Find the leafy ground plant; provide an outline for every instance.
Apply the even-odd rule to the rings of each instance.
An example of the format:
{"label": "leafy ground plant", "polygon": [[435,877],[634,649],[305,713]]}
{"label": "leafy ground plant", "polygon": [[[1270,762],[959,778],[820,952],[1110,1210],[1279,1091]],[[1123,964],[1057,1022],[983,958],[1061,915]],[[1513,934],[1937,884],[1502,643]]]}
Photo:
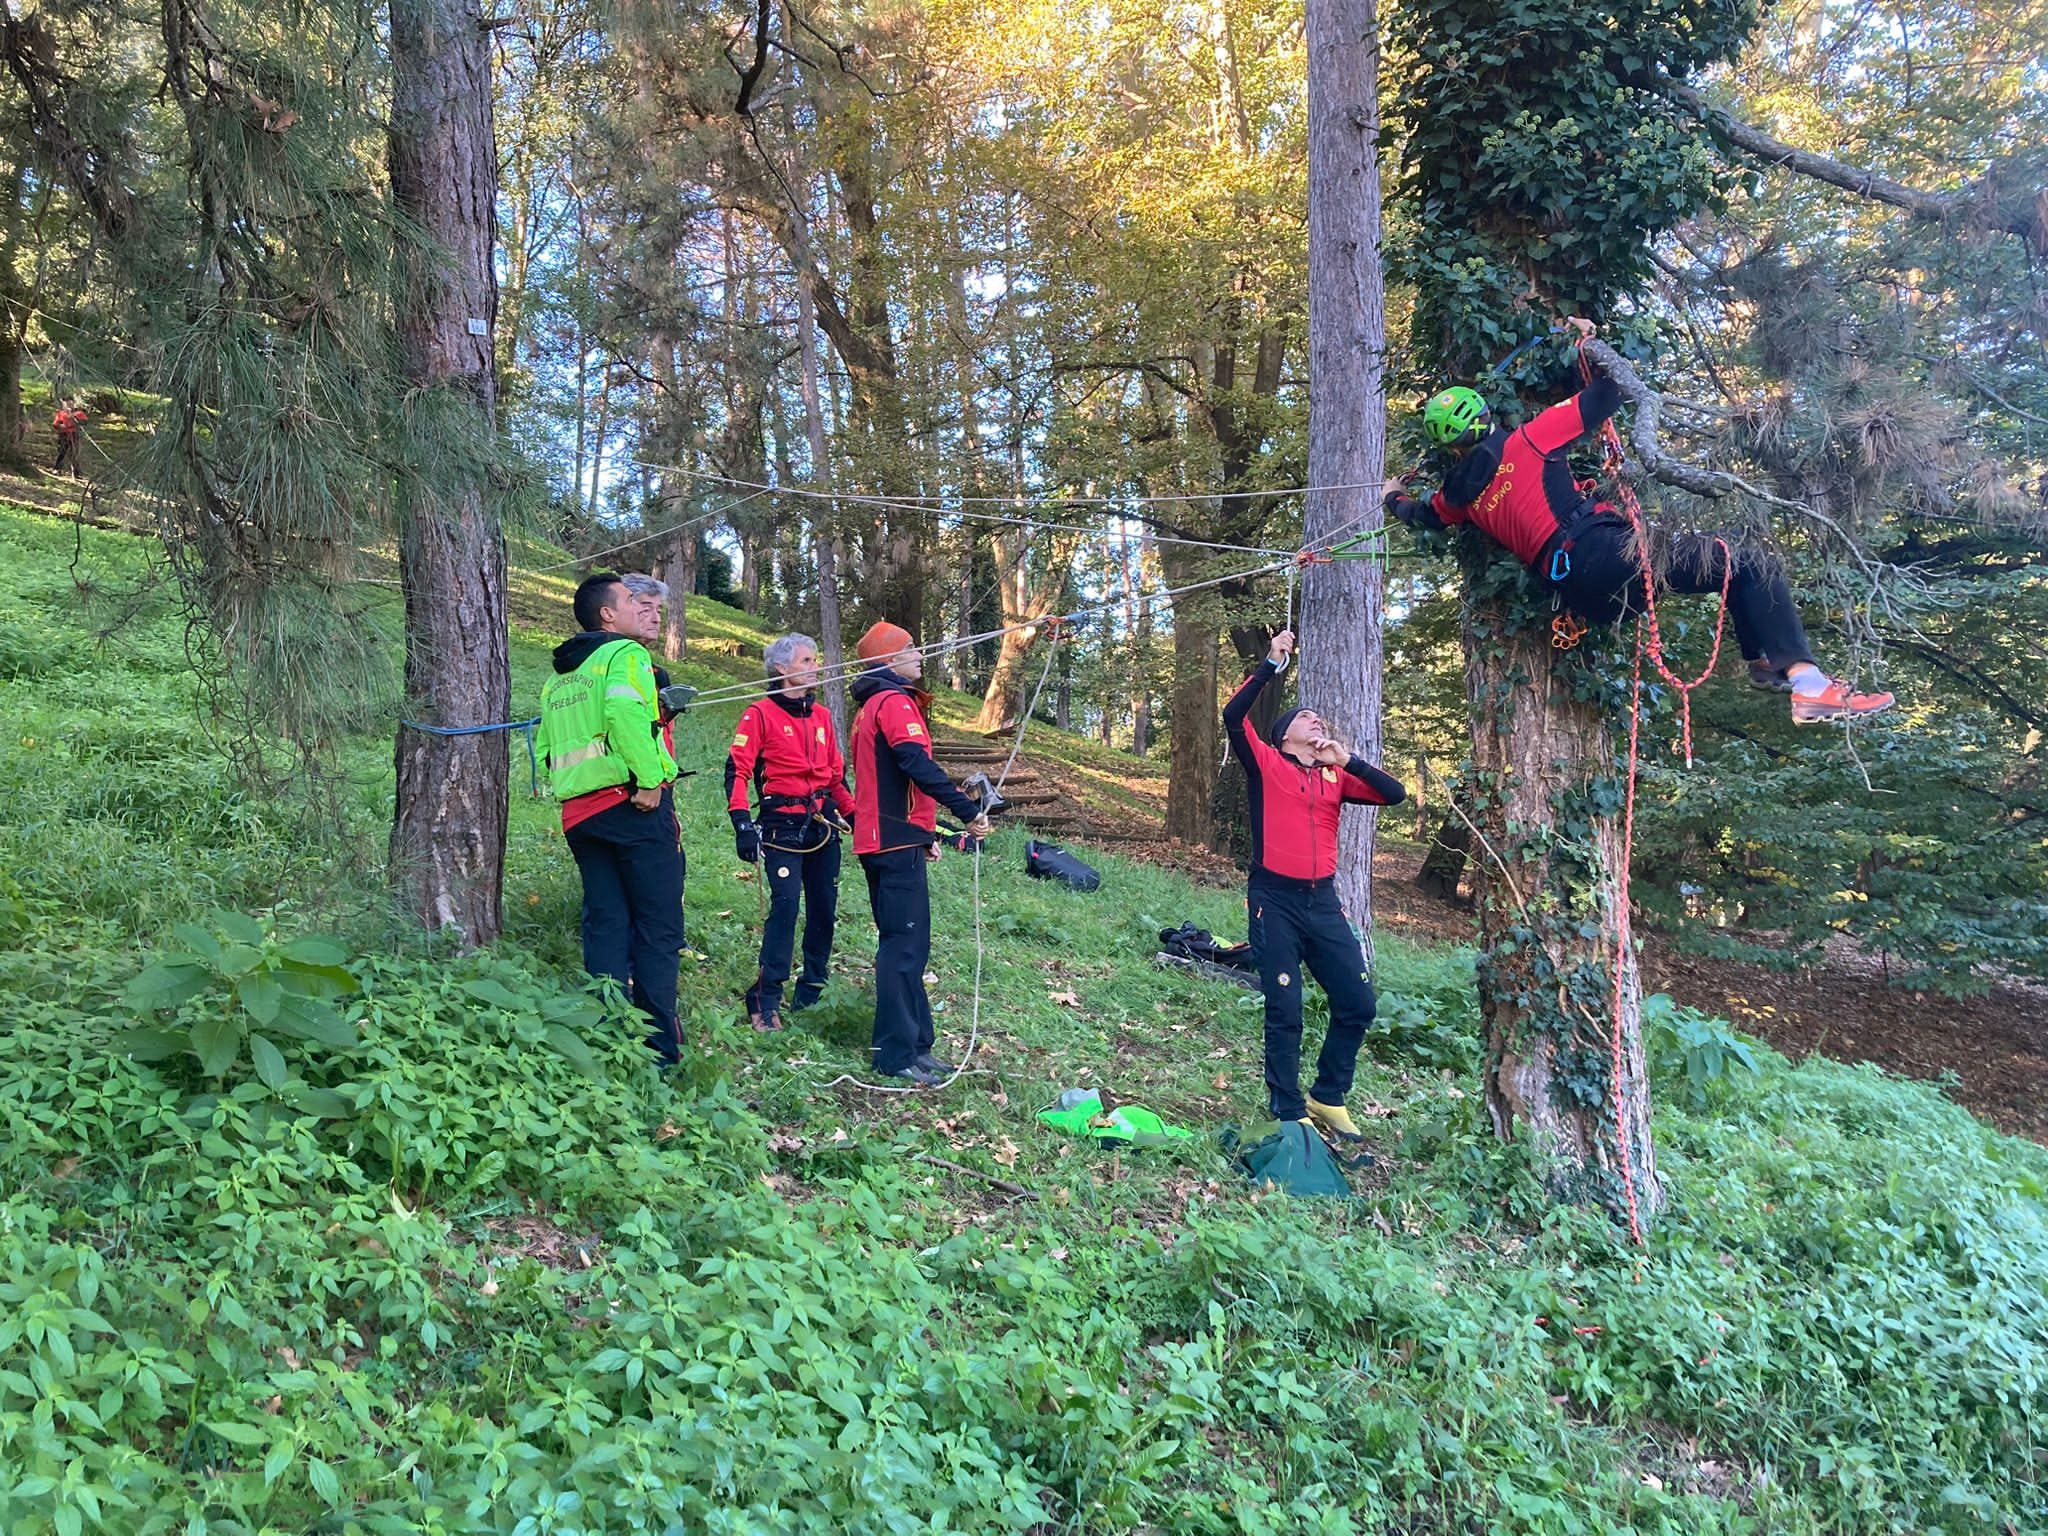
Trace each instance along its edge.
{"label": "leafy ground plant", "polygon": [[[946,1049],[976,1048],[954,1089],[908,1101],[863,1089],[866,928],[850,886],[838,973],[824,1004],[766,1039],[736,1023],[759,909],[714,792],[684,796],[692,944],[686,1062],[656,1074],[618,997],[588,989],[575,964],[575,880],[547,806],[517,802],[508,886],[514,935],[488,955],[456,956],[383,918],[372,871],[284,837],[293,807],[213,799],[203,816],[143,814],[118,753],[43,755],[76,702],[0,676],[0,780],[17,814],[0,827],[0,981],[11,1015],[0,1102],[0,1533],[34,1533],[1156,1532],[1243,1533],[1997,1533],[2048,1529],[2048,1153],[1989,1131],[1928,1087],[1817,1059],[1795,1065],[1708,1020],[1676,1017],[1654,1083],[1670,1210],[1639,1254],[1598,1214],[1535,1201],[1518,1149],[1493,1140],[1469,1076],[1471,952],[1379,938],[1389,1032],[1350,1096],[1376,1157],[1344,1204],[1260,1195],[1234,1173],[1208,1133],[1260,1118],[1257,997],[1151,966],[1158,927],[1185,919],[1239,937],[1240,896],[1103,852],[1104,891],[1079,896],[1025,878],[1020,834],[1000,832],[984,858],[980,1008],[971,865],[953,856],[935,868],[934,997]],[[0,582],[0,621],[69,645],[91,634],[60,576],[74,537],[27,525]],[[1206,1134],[1160,1152],[1102,1149],[1039,1127],[1034,1111],[1070,1085],[1106,1088]],[[101,681],[134,699],[134,740],[173,738],[190,710],[169,614],[143,631]],[[387,743],[350,748],[366,781],[347,838],[373,837]],[[692,713],[681,742],[687,766],[715,767],[732,718]],[[133,541],[87,536],[109,582],[132,576]],[[515,648],[523,704],[547,665],[540,636]],[[691,625],[760,644],[742,616],[714,608]],[[280,1029],[302,1002],[341,1028]],[[225,777],[192,754],[195,795]]]}

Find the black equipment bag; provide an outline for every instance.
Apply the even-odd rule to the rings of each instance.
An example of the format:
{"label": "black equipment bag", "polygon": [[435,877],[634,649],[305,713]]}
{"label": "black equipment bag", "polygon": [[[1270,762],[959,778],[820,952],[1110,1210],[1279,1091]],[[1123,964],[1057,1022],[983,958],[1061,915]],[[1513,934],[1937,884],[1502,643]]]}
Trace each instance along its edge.
{"label": "black equipment bag", "polygon": [[1033,878],[1055,880],[1075,891],[1090,892],[1100,889],[1101,879],[1099,872],[1057,844],[1032,839],[1027,844],[1026,873]]}
{"label": "black equipment bag", "polygon": [[1160,931],[1159,937],[1162,952],[1171,957],[1221,966],[1231,970],[1255,975],[1257,968],[1248,943],[1227,946],[1219,943],[1207,930],[1198,928],[1190,922],[1184,922],[1179,928]]}

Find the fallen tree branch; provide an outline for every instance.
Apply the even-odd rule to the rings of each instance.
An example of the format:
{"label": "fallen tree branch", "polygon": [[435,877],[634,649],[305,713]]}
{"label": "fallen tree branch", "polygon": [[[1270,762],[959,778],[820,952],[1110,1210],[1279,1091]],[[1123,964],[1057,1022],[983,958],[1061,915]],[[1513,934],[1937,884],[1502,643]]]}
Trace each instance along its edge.
{"label": "fallen tree branch", "polygon": [[979,1180],[1006,1193],[1026,1199],[1038,1199],[1037,1192],[1019,1184],[980,1171],[939,1156],[928,1154],[916,1154],[914,1161],[938,1167]]}

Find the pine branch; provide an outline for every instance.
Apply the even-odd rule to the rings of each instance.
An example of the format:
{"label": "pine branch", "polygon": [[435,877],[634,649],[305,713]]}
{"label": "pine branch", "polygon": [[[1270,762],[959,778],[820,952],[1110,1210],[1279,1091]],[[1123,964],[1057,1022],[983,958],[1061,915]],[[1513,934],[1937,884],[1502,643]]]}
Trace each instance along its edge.
{"label": "pine branch", "polygon": [[1644,472],[1662,483],[1711,500],[1740,494],[1814,525],[1831,534],[1868,583],[1867,603],[1910,629],[1914,627],[1892,602],[1893,586],[1913,584],[1910,575],[1875,560],[1837,520],[1808,503],[1779,496],[1730,471],[1711,469],[1675,458],[1664,449],[1659,432],[1663,398],[1648,387],[1625,359],[1604,341],[1589,337],[1582,345],[1584,354],[1614,381],[1622,395],[1636,410],[1629,437],[1637,462],[1624,467],[1626,473]]}
{"label": "pine branch", "polygon": [[1950,226],[1989,226],[2022,239],[2035,254],[2048,255],[2048,188],[2035,187],[2031,195],[2003,201],[1991,172],[1950,193],[1931,193],[1859,167],[1790,145],[1716,106],[1696,89],[1661,76],[1655,85],[1669,99],[1692,114],[1731,145],[1767,163],[1901,210],[1918,219]]}
{"label": "pine branch", "polygon": [[70,82],[58,66],[54,41],[43,19],[33,14],[19,20],[6,0],[0,0],[0,57],[23,91],[33,132],[46,146],[106,240],[118,244],[128,238],[140,222],[140,208],[134,193],[121,183],[117,160],[103,146],[86,142],[72,132],[66,104]]}

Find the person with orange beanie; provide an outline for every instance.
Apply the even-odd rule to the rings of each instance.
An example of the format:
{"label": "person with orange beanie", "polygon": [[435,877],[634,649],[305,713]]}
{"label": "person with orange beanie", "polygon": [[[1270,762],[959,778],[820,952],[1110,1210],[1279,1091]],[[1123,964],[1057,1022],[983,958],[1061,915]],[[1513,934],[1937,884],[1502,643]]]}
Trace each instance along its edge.
{"label": "person with orange beanie", "polygon": [[981,806],[954,785],[932,757],[927,716],[931,695],[919,687],[924,659],[913,637],[902,626],[880,621],[862,635],[855,650],[865,666],[850,688],[860,709],[848,743],[855,788],[854,848],[866,876],[878,938],[872,1044],[875,1068],[883,1075],[929,1088],[948,1080],[956,1068],[934,1055],[935,1028],[924,980],[931,944],[927,863],[936,858],[936,810],[941,804],[961,818],[972,837],[987,837],[990,823]]}

